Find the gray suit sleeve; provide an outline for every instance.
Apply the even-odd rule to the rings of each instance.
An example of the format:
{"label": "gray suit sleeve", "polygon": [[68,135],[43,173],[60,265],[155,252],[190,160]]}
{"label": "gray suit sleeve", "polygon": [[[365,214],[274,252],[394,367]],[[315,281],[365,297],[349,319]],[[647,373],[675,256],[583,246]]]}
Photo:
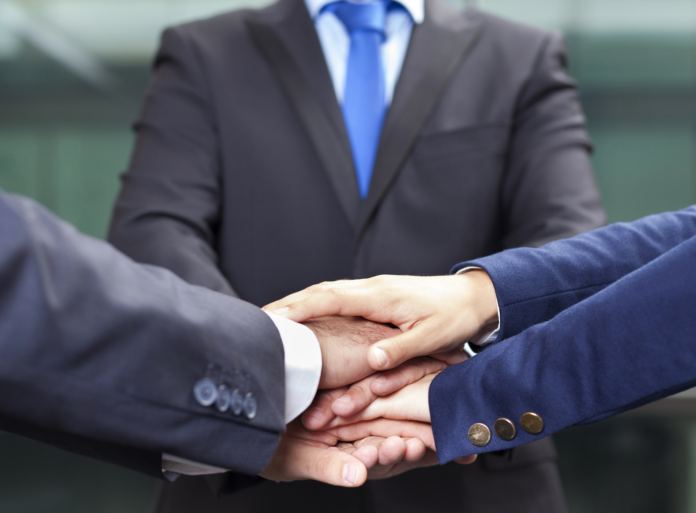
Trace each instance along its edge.
{"label": "gray suit sleeve", "polygon": [[147,93],[138,121],[134,125],[137,137],[129,169],[122,177],[122,189],[116,202],[108,239],[118,249],[139,262],[157,265],[171,270],[187,282],[238,297],[218,268],[215,238],[220,215],[220,154],[215,117],[209,102],[210,96],[205,73],[182,28],[165,30],[155,62],[155,75]]}
{"label": "gray suit sleeve", "polygon": [[540,48],[536,63],[517,102],[511,148],[502,190],[505,223],[503,244],[505,249],[522,246],[538,247],[553,240],[570,237],[603,225],[605,218],[590,161],[591,145],[585,130],[585,120],[580,107],[575,82],[566,74],[566,55],[562,37],[556,34],[549,34]]}
{"label": "gray suit sleeve", "polygon": [[[166,270],[138,264],[114,250],[109,244],[86,237],[29,200],[0,193],[0,408],[0,428],[157,476],[162,452],[244,473],[257,475],[270,460],[284,426],[284,357],[281,339],[269,316],[250,304],[198,287],[190,286]],[[194,385],[204,377],[257,398],[258,412],[253,419],[201,405],[193,396]]]}

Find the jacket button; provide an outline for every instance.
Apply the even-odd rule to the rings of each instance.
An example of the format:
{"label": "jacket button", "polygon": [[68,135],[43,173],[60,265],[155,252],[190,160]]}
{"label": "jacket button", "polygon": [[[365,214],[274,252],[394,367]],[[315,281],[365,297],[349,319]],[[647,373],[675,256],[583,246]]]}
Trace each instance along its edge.
{"label": "jacket button", "polygon": [[235,389],[232,393],[231,400],[231,409],[233,414],[238,416],[242,413],[243,407],[243,398],[241,393],[239,389]]}
{"label": "jacket button", "polygon": [[247,418],[250,420],[254,419],[257,413],[258,406],[256,398],[254,398],[252,393],[248,393],[244,400],[244,412]]}
{"label": "jacket button", "polygon": [[510,441],[515,438],[516,434],[516,430],[515,426],[511,420],[506,418],[498,418],[494,424],[494,429],[498,437],[505,441]]}
{"label": "jacket button", "polygon": [[217,409],[222,413],[226,412],[229,408],[231,403],[231,394],[229,390],[225,385],[221,385],[218,389],[218,396],[215,404]]}
{"label": "jacket button", "polygon": [[528,412],[523,414],[520,420],[520,422],[523,428],[527,433],[535,435],[541,433],[544,428],[544,422],[542,418],[537,414],[532,412]]}
{"label": "jacket button", "polygon": [[480,423],[476,423],[469,428],[468,435],[469,440],[472,444],[478,447],[484,447],[490,442],[491,438],[491,433],[488,427],[484,424]]}
{"label": "jacket button", "polygon": [[214,382],[208,378],[203,378],[196,383],[194,387],[194,397],[199,404],[206,407],[210,406],[215,403],[218,397],[218,389]]}

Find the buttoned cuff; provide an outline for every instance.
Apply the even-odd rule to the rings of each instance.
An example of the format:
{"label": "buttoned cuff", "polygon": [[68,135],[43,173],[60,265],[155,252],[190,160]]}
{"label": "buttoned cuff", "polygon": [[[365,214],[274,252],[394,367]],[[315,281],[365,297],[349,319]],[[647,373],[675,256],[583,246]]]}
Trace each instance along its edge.
{"label": "buttoned cuff", "polygon": [[269,312],[265,312],[270,316],[280,334],[284,348],[285,356],[285,416],[286,424],[298,417],[312,402],[317,392],[322,370],[322,356],[318,340],[312,331],[305,326]]}
{"label": "buttoned cuff", "polygon": [[[311,403],[317,391],[322,369],[322,360],[320,347],[317,339],[313,332],[307,327],[271,313],[265,312],[271,318],[279,332],[284,347],[285,361],[285,416],[286,424],[298,417]],[[227,469],[197,462],[169,454],[162,454],[162,471],[165,478],[170,481],[174,481],[179,475],[197,476],[224,473]]]}
{"label": "buttoned cuff", "polygon": [[[486,325],[470,342],[479,346],[484,347],[493,343],[497,340],[500,330],[500,307],[496,298],[496,304],[498,315],[498,322]],[[482,270],[482,268],[474,266],[468,266],[461,269],[454,274],[459,275],[475,270]]]}

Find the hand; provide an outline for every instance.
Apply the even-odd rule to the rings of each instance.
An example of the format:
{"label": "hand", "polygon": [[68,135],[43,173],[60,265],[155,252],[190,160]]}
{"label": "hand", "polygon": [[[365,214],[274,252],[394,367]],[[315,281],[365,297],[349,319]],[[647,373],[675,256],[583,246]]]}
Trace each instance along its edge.
{"label": "hand", "polygon": [[390,323],[400,328],[403,333],[386,340],[375,343],[368,352],[368,362],[371,368],[377,370],[391,369],[416,356],[444,353],[455,354],[464,342],[472,339],[488,325],[497,322],[497,299],[492,282],[484,271],[476,270],[459,275],[432,277],[392,276],[379,276],[364,280],[329,282],[316,285],[263,308],[298,322],[328,315],[360,316],[380,323]]}
{"label": "hand", "polygon": [[360,458],[368,468],[368,480],[389,478],[412,469],[438,465],[437,454],[430,449],[426,449],[422,441],[416,438],[407,439],[393,436],[388,438],[378,437],[370,437],[351,443],[338,443],[337,448],[351,454],[355,454],[359,451],[364,451],[367,446],[372,446],[373,450],[371,455],[362,454]]}
{"label": "hand", "polygon": [[328,424],[327,428],[332,428],[380,418],[395,420],[406,420],[430,423],[430,417],[428,396],[430,384],[439,372],[425,376],[420,380],[397,391],[385,397],[378,398],[364,409],[348,417],[337,416]]}
{"label": "hand", "polygon": [[[309,432],[296,421],[288,425],[288,431],[281,436],[281,441],[269,464],[260,475],[269,480],[286,481],[311,479],[338,486],[349,487],[357,487],[363,484],[367,478],[373,479],[392,476],[410,469],[437,463],[433,458],[432,451],[427,451],[423,441],[408,436],[413,433],[423,436],[432,444],[431,433],[414,423],[397,423],[385,424],[381,422],[371,423],[363,423],[340,429],[317,432]],[[405,437],[393,436],[386,438],[372,433],[403,433]],[[351,440],[358,440],[353,443],[342,443],[338,444],[339,440]]]}
{"label": "hand", "polygon": [[[413,421],[398,421],[382,418],[369,421],[363,421],[335,427],[321,432],[330,434],[341,440],[352,440],[369,436],[398,436],[402,438],[419,438],[431,452],[436,450],[431,424]],[[454,460],[460,464],[472,464],[477,458],[475,454]],[[422,466],[428,466],[429,451],[420,462]],[[407,463],[396,470],[403,471],[411,467]]]}
{"label": "hand", "polygon": [[358,381],[374,372],[367,362],[367,353],[370,347],[374,343],[401,333],[401,331],[383,324],[370,321],[357,317],[346,317],[334,316],[309,320],[304,323],[316,336],[319,342],[322,356],[322,371],[319,385],[320,389],[334,388]]}
{"label": "hand", "polygon": [[[311,405],[302,416],[302,422],[305,427],[311,430],[317,430],[325,428],[336,416],[349,417],[366,408],[380,396],[386,396],[395,392],[410,384],[417,382],[427,375],[440,371],[447,367],[447,363],[428,357],[419,357],[408,361],[393,370],[376,373],[348,387],[343,387],[319,392]],[[460,352],[460,359],[467,359],[466,355]]]}

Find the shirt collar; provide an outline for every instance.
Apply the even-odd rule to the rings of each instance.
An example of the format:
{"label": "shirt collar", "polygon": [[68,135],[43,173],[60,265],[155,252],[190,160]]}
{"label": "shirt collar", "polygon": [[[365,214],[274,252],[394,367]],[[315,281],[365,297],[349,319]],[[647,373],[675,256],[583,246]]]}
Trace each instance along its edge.
{"label": "shirt collar", "polygon": [[[423,22],[424,18],[424,0],[399,0],[398,2],[409,14],[415,24],[419,24]],[[305,0],[305,3],[312,19],[316,19],[324,7],[337,0]]]}

